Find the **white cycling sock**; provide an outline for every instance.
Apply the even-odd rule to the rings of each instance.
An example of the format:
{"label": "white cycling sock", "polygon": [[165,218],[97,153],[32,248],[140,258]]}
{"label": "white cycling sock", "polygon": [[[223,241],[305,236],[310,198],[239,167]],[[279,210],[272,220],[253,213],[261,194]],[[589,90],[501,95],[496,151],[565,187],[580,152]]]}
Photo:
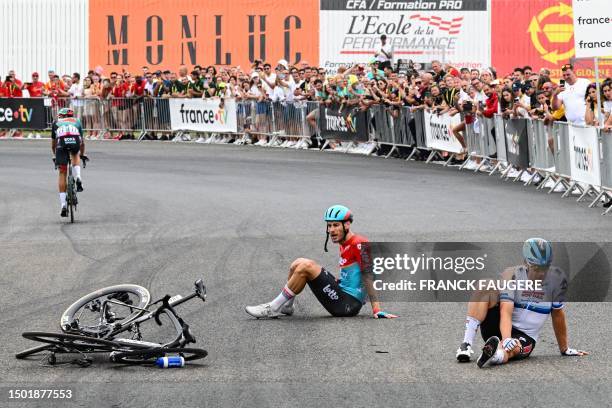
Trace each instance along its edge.
{"label": "white cycling sock", "polygon": [[503,364],[504,360],[504,355],[505,357],[504,350],[502,349],[498,349],[494,355],[492,356],[490,360],[489,360],[491,365],[498,365]]}
{"label": "white cycling sock", "polygon": [[59,195],[60,199],[60,203],[62,207],[66,207],[66,193],[64,192],[60,192]]}
{"label": "white cycling sock", "polygon": [[81,179],[81,167],[79,166],[73,166],[73,171],[76,179]]}
{"label": "white cycling sock", "polygon": [[470,316],[466,316],[466,321],[464,337],[463,341],[473,346],[475,336],[478,330],[479,326],[481,322],[477,319]]}
{"label": "white cycling sock", "polygon": [[271,303],[271,309],[274,311],[279,311],[283,305],[289,301],[291,301],[295,296],[295,294],[289,289],[287,285],[285,285],[281,292]]}

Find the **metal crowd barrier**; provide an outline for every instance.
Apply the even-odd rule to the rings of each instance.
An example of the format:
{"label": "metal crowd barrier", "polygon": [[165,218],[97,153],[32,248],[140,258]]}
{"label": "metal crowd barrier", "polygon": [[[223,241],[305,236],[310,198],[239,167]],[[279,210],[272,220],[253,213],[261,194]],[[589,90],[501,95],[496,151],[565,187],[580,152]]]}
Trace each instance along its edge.
{"label": "metal crowd barrier", "polygon": [[[612,199],[612,131],[606,131],[600,130],[601,149],[602,159],[601,174],[602,172],[602,189],[600,193],[591,204],[590,207],[595,206],[600,198],[605,195],[608,199]],[[612,210],[612,205],[605,210],[602,215],[606,214]]]}

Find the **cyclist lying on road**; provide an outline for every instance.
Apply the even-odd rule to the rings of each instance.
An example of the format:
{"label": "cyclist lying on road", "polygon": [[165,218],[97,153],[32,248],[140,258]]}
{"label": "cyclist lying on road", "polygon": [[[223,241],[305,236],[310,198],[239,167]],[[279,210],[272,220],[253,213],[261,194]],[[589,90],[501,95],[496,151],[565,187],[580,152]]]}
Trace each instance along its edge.
{"label": "cyclist lying on road", "polygon": [[273,318],[283,315],[292,315],[294,311],[294,299],[297,294],[301,293],[307,283],[323,307],[333,316],[340,317],[356,316],[365,302],[366,292],[369,297],[375,318],[393,318],[398,317],[382,311],[372,284],[371,271],[369,267],[370,257],[367,238],[352,233],[350,229],[353,219],[351,212],[348,208],[340,205],[331,206],[325,213],[324,219],[327,224],[327,238],[325,244],[325,251],[327,251],[327,243],[330,237],[334,243],[339,244],[340,256],[340,279],[338,280],[328,271],[310,259],[298,258],[291,264],[287,283],[277,297],[269,303],[253,306],[248,306],[244,309],[250,315],[257,318]]}
{"label": "cyclist lying on road", "polygon": [[524,242],[523,249],[524,265],[508,268],[502,274],[502,279],[542,281],[542,290],[525,291],[519,290],[496,292],[477,292],[473,301],[469,302],[464,339],[458,350],[456,356],[459,362],[468,362],[473,353],[472,346],[477,331],[480,326],[482,336],[485,343],[477,363],[481,368],[486,364],[497,365],[529,357],[535,346],[540,332],[549,315],[552,315],[552,322],[559,349],[562,356],[586,356],[587,352],[573,349],[568,346],[567,327],[564,309],[564,302],[568,284],[565,275],[559,268],[552,266],[552,245],[542,238],[531,238]]}

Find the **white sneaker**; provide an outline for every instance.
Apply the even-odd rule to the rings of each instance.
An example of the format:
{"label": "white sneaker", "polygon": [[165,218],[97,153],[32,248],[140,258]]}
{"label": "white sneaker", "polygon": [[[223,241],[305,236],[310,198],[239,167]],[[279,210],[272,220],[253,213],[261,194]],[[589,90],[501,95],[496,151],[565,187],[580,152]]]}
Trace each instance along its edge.
{"label": "white sneaker", "polygon": [[520,180],[523,182],[528,182],[531,178],[532,176],[533,175],[526,171],[522,173]]}
{"label": "white sneaker", "polygon": [[191,136],[188,134],[183,134],[181,137],[181,141],[188,142],[186,141],[191,141]]}
{"label": "white sneaker", "polygon": [[465,342],[463,342],[457,350],[456,357],[459,362],[469,362],[474,352],[470,344]]}
{"label": "white sneaker", "polygon": [[[549,179],[544,185],[543,187],[546,188],[550,189],[551,188],[555,185],[555,182],[551,179]],[[564,192],[565,190],[565,189],[562,184],[560,184],[552,191],[557,192]]]}
{"label": "white sneaker", "polygon": [[477,168],[477,164],[473,160],[469,160],[464,167],[464,169],[469,170],[475,170]]}
{"label": "white sneaker", "polygon": [[507,173],[507,176],[512,178],[517,177],[520,173],[519,171],[513,168]]}
{"label": "white sneaker", "polygon": [[258,319],[261,318],[275,318],[281,315],[281,313],[273,311],[269,302],[264,304],[262,304],[255,306],[246,306],[245,309],[246,313]]}
{"label": "white sneaker", "polygon": [[204,143],[205,141],[206,140],[202,137],[200,137],[194,142],[197,143]]}
{"label": "white sneaker", "polygon": [[290,316],[294,314],[295,310],[295,308],[293,304],[286,304],[281,307],[280,312],[281,313],[285,315]]}

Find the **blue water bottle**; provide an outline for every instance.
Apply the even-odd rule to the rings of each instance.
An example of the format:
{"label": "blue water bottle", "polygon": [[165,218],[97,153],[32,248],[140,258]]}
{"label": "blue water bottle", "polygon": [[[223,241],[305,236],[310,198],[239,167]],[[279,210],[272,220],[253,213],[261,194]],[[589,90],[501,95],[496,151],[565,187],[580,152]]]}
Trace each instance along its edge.
{"label": "blue water bottle", "polygon": [[180,356],[171,356],[169,357],[160,357],[157,359],[155,364],[160,368],[172,368],[176,367],[177,368],[184,367],[185,363],[184,357]]}

